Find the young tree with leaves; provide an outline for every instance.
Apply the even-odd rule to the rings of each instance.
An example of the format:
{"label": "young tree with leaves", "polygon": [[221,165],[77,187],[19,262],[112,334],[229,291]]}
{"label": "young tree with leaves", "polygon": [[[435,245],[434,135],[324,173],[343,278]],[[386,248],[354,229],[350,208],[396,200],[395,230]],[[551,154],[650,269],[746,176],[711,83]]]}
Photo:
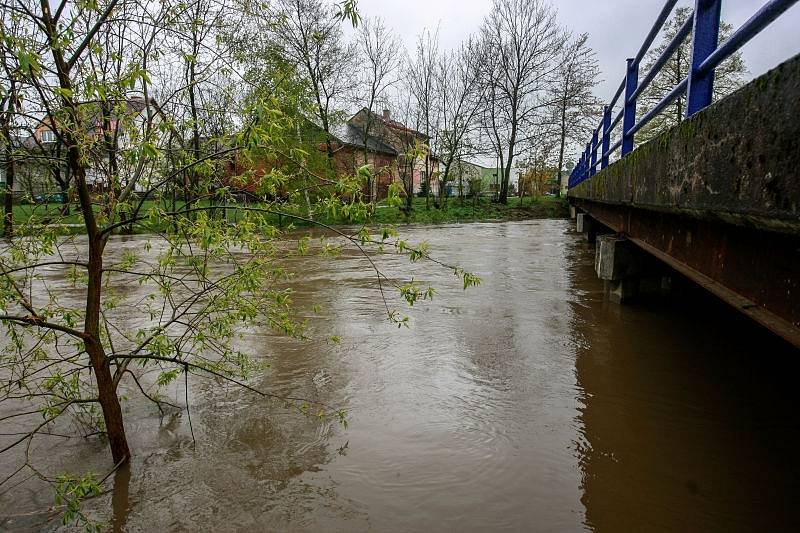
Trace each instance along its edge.
{"label": "young tree with leaves", "polygon": [[[174,208],[167,196],[188,170],[231,159],[280,161],[281,171],[264,172],[255,183],[259,192],[284,186],[286,174],[307,175],[320,195],[318,208],[363,217],[368,207],[363,203],[348,204],[343,198],[358,197],[362,182],[355,176],[330,177],[314,173],[303,163],[307,153],[292,144],[299,125],[285,115],[277,94],[259,96],[237,113],[248,118],[236,134],[209,145],[217,148],[176,168],[167,160],[177,120],[160,110],[150,95],[151,75],[161,60],[174,65],[182,57],[166,57],[152,46],[159,38],[141,40],[141,28],[169,32],[162,15],[172,8],[163,4],[155,14],[150,3],[128,3],[122,11],[116,0],[81,6],[23,0],[20,15],[30,35],[14,40],[13,55],[25,61],[20,80],[35,93],[42,122],[49,125],[64,148],[78,201],[83,235],[64,234],[62,220],[33,219],[17,225],[19,238],[5,240],[0,247],[0,323],[4,330],[0,400],[4,412],[0,420],[20,430],[0,440],[0,454],[19,452],[21,464],[0,486],[27,472],[56,484],[72,519],[76,516],[76,499],[97,491],[96,481],[62,475],[56,480],[39,473],[26,453],[34,439],[50,436],[52,427],[68,432],[67,418],[77,421],[87,434],[103,434],[116,467],[132,457],[120,400],[127,392],[138,391],[160,409],[167,403],[161,394],[182,377],[187,411],[189,374],[199,373],[296,406],[303,412],[344,420],[344,411],[299,397],[287,397],[251,387],[246,380],[260,367],[257,357],[242,350],[238,340],[249,328],[268,328],[296,338],[304,335],[285,284],[288,276],[281,263],[275,215],[310,221],[290,210],[282,211],[277,200],[244,206],[237,199],[249,192],[234,185],[254,176],[248,171],[220,184],[210,172],[198,173],[202,195]],[[383,274],[368,251],[401,253],[413,261],[431,259],[426,246],[411,246],[386,228],[376,235],[364,227],[351,234],[328,227],[341,238],[342,246],[352,246],[369,257],[381,290],[392,286],[408,305],[433,296],[433,290],[413,281],[393,281]],[[110,72],[98,67],[106,53],[95,41],[112,24],[120,24],[121,64]],[[142,246],[111,254],[117,232],[126,227],[148,235]],[[212,198],[226,210],[239,211],[236,225],[213,215]],[[438,263],[456,272],[466,289],[481,280],[455,266]],[[408,321],[383,298],[390,323],[401,326]],[[111,149],[120,164],[101,176],[97,171],[107,158]],[[132,284],[149,288],[147,297],[131,299],[127,288]],[[142,112],[131,116],[126,104],[136,97]],[[308,241],[302,238],[296,253],[308,253]],[[321,254],[332,255],[340,246],[324,246]],[[287,202],[296,202],[302,190],[289,192]],[[120,142],[110,147],[106,127]],[[103,111],[103,102],[113,103],[110,112]]]}

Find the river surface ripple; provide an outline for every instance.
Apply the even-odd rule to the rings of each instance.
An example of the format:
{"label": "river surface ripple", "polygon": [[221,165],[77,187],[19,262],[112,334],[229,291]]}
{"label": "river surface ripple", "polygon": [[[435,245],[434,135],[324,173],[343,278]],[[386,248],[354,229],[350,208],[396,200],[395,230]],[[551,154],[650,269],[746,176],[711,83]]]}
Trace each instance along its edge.
{"label": "river surface ripple", "polygon": [[[89,503],[90,511],[118,531],[588,531],[797,531],[800,524],[800,464],[796,451],[800,428],[796,405],[797,352],[698,290],[645,305],[620,306],[606,302],[593,270],[594,250],[571,231],[571,221],[540,221],[401,228],[402,236],[411,242],[429,241],[433,256],[479,274],[482,286],[463,292],[453,273],[426,262],[411,264],[400,256],[383,256],[379,264],[391,278],[414,278],[438,288],[436,299],[405,309],[396,299],[392,305],[411,316],[411,328],[395,328],[387,322],[375,278],[365,258],[352,251],[330,260],[312,256],[288,260],[298,305],[321,304],[320,318],[310,319],[311,342],[291,341],[266,332],[248,335],[249,349],[271,365],[252,385],[282,394],[301,394],[348,409],[349,427],[304,418],[271,402],[229,386],[196,377],[190,381],[194,445],[184,413],[163,417],[150,405],[135,398],[125,404],[128,432],[135,455],[130,467],[116,474],[113,494]],[[76,470],[108,471],[110,458],[102,442],[80,440],[40,446],[34,451],[41,460]],[[41,524],[20,517],[3,523],[1,516],[52,504],[52,491],[34,485],[0,497],[0,528],[39,529]],[[139,246],[138,237],[112,241],[109,247]],[[324,340],[338,334],[341,344]]]}

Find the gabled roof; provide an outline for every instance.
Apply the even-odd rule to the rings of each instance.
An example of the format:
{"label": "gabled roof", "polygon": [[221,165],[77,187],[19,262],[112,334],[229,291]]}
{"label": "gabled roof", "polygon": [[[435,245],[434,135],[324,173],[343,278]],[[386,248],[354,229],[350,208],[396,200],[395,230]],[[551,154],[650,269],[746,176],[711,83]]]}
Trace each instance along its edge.
{"label": "gabled roof", "polygon": [[[332,138],[343,146],[359,149],[364,149],[364,130],[356,119],[361,114],[369,113],[366,108],[363,108],[344,123],[331,124],[328,129]],[[366,140],[367,151],[397,156],[401,153],[403,148],[392,145],[393,139],[378,134],[382,128],[371,128]],[[427,140],[427,136],[406,126],[400,122],[385,118],[375,113],[370,113],[373,120],[372,125],[386,127],[393,131],[392,137],[398,142],[404,133],[408,133],[414,136]],[[323,129],[317,118],[305,116],[305,121],[320,133]],[[432,153],[431,158],[436,159]]]}
{"label": "gabled roof", "polygon": [[[166,119],[165,114],[154,98],[148,100],[140,96],[134,96],[121,99],[113,99],[108,101],[113,107],[110,119],[112,130],[118,128],[120,120],[132,118],[138,116],[148,107],[152,109],[154,113]],[[52,131],[52,114],[40,120],[34,129],[33,134],[18,138],[20,147],[29,150],[41,149],[53,142],[43,142],[37,139],[37,132],[44,131]],[[78,106],[83,109],[88,109],[87,129],[90,134],[101,130],[103,117],[99,107],[100,101],[92,101],[79,102]]]}
{"label": "gabled roof", "polygon": [[381,115],[374,112],[370,112],[367,108],[363,107],[360,112],[368,113],[373,119],[382,123],[392,129],[413,134],[422,138],[428,139],[430,137],[423,133],[407,126],[401,122],[394,120],[390,118],[386,118]]}
{"label": "gabled roof", "polygon": [[[364,131],[356,126],[348,123],[335,128],[331,133],[340,143],[351,147],[364,149]],[[368,151],[398,156],[398,151],[378,138],[372,135],[368,135],[366,146]]]}

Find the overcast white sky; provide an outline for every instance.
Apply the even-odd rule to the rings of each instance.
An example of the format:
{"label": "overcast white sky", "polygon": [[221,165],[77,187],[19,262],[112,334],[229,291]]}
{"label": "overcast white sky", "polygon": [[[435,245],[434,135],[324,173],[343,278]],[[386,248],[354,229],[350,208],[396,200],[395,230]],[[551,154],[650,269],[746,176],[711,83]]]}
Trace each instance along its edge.
{"label": "overcast white sky", "polygon": [[[557,6],[561,23],[575,33],[589,32],[591,45],[597,54],[604,81],[597,89],[597,95],[605,100],[610,99],[623,77],[626,57],[634,56],[664,4],[664,0],[553,0],[553,4]],[[490,9],[492,0],[359,0],[359,8],[362,16],[380,16],[403,40],[408,50],[413,50],[417,37],[426,27],[432,30],[439,26],[441,46],[445,48],[453,48],[479,27],[482,18]],[[743,48],[742,53],[752,76],[757,76],[800,52],[800,3],[794,6]],[[723,18],[737,28],[764,4],[766,0],[722,0]],[[678,5],[694,5],[692,0],[682,0]]]}

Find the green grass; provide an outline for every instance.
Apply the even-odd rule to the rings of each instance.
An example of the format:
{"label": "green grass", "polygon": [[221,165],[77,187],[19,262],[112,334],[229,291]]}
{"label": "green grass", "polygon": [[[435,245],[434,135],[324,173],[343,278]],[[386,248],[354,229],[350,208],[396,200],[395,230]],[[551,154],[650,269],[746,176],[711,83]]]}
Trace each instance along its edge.
{"label": "green grass", "polygon": [[488,199],[481,199],[474,203],[472,199],[464,199],[463,204],[459,198],[449,198],[445,207],[437,208],[432,205],[426,210],[425,198],[414,198],[411,211],[408,215],[397,207],[389,207],[381,204],[375,209],[371,222],[378,224],[396,224],[413,223],[434,224],[441,223],[498,220],[516,220],[550,218],[563,218],[568,216],[568,206],[564,199],[552,197],[524,198],[521,203],[518,197],[512,197],[506,205],[492,202]]}
{"label": "green grass", "polygon": [[[436,209],[432,199],[428,209],[424,198],[414,198],[411,212],[407,213],[399,207],[390,207],[385,200],[378,203],[369,219],[365,220],[355,220],[338,217],[331,217],[317,213],[312,218],[304,207],[290,213],[303,218],[311,218],[316,222],[331,226],[359,224],[364,223],[378,225],[421,224],[436,224],[458,222],[516,220],[553,218],[566,218],[570,214],[566,199],[553,197],[524,198],[521,203],[519,197],[512,197],[507,205],[492,202],[488,199],[479,199],[476,203],[471,199],[465,199],[463,203],[457,198],[449,198],[445,207]],[[268,220],[284,227],[291,225],[302,228],[313,223],[286,216],[280,218],[276,215],[267,215]]]}
{"label": "green grass", "polygon": [[[62,215],[63,204],[57,203],[23,204],[14,204],[13,211],[15,233],[22,234],[34,234],[40,226],[45,225],[49,226],[61,234],[76,234],[84,233],[84,219],[78,203],[74,201],[69,204],[69,214]],[[148,200],[143,203],[142,208],[143,213],[150,209],[156,202]],[[159,230],[166,229],[167,223],[157,225]],[[177,209],[181,209],[185,205],[182,201],[177,204]],[[165,206],[162,201],[158,203],[163,207],[169,208],[172,206]],[[141,233],[142,229],[138,228],[133,232]],[[99,211],[99,206],[95,206],[95,212]],[[208,202],[202,202],[205,206]]]}
{"label": "green grass", "polygon": [[[414,198],[411,212],[407,213],[398,207],[389,207],[385,201],[379,202],[369,220],[352,220],[325,216],[318,213],[311,217],[305,208],[299,206],[290,213],[302,218],[313,218],[317,222],[328,225],[349,225],[363,223],[379,225],[417,223],[423,224],[499,220],[516,220],[550,218],[565,218],[568,214],[568,205],[564,199],[552,197],[524,198],[521,203],[518,197],[511,197],[507,205],[492,202],[488,199],[479,199],[476,203],[471,199],[448,198],[446,206],[437,209],[432,202],[427,209],[425,198]],[[28,227],[26,232],[34,231],[38,224],[55,224],[64,225],[64,231],[68,233],[82,233],[82,228],[69,225],[83,225],[83,218],[76,203],[70,204],[70,215],[61,216],[62,205],[55,203],[49,204],[23,205],[14,205],[14,217],[17,228]],[[266,214],[267,220],[277,226],[286,227],[290,225],[298,227],[309,226],[312,222],[278,214]],[[234,221],[242,214],[229,210],[229,219]],[[157,224],[155,229],[166,230],[168,222],[163,220],[163,224]],[[144,212],[153,206],[153,201],[146,201],[143,206]],[[178,201],[177,210],[182,209],[185,204]],[[207,206],[208,202],[199,202],[200,206]],[[249,204],[253,207],[260,207],[260,204]],[[141,232],[144,228],[138,228],[135,232]],[[161,203],[162,207],[172,208]]]}
{"label": "green grass", "polygon": [[62,204],[50,203],[48,204],[32,204],[28,205],[22,204],[13,206],[13,216],[16,223],[22,225],[30,223],[48,223],[71,224],[79,224],[83,223],[83,218],[79,213],[76,205],[72,205],[69,216],[61,217],[61,212]]}

